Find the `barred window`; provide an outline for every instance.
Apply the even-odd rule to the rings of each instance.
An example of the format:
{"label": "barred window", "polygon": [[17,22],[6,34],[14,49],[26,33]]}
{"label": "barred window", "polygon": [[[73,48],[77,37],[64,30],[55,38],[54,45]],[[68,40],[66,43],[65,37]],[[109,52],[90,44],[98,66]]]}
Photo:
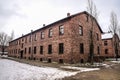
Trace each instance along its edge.
{"label": "barred window", "polygon": [[64,26],[62,25],[60,26],[59,27],[59,35],[63,35],[64,33]]}
{"label": "barred window", "polygon": [[80,53],[83,54],[84,52],[84,44],[82,43],[80,43]]}
{"label": "barred window", "polygon": [[44,32],[41,32],[41,39],[44,39],[45,35]]}
{"label": "barred window", "polygon": [[63,43],[59,43],[59,54],[63,54],[64,52],[64,44]]}
{"label": "barred window", "polygon": [[49,29],[49,37],[52,37],[53,32],[52,29],[53,28]]}
{"label": "barred window", "polygon": [[79,26],[79,33],[82,37],[83,33],[83,29],[82,26]]}
{"label": "barred window", "polygon": [[51,54],[52,52],[52,45],[48,45],[48,54]]}

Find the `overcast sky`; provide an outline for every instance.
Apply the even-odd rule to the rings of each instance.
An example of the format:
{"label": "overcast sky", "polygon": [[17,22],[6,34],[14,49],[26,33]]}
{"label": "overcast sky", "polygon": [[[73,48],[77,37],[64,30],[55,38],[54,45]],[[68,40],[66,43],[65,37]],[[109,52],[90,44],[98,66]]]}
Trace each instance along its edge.
{"label": "overcast sky", "polygon": [[[68,12],[72,14],[70,15],[80,12],[85,11],[87,6],[87,0],[0,0],[0,32],[4,32],[10,35],[10,34],[12,31],[13,30],[15,34],[15,38],[19,37],[23,34],[27,34],[28,33],[32,30],[35,30],[40,28],[45,24],[47,25],[51,23],[66,17]],[[104,32],[108,31],[108,27],[110,23],[110,15],[111,11],[113,11],[117,14],[118,20],[119,22],[120,20],[120,15],[119,17],[120,12],[120,8],[119,10],[120,4],[120,0],[93,0],[93,1],[96,5],[97,8],[99,12],[99,19],[98,21],[101,27]]]}

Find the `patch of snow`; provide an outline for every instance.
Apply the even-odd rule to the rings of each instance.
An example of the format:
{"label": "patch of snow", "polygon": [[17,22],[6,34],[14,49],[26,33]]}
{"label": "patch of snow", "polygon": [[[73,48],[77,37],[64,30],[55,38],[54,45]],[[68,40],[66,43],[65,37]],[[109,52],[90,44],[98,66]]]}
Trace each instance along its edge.
{"label": "patch of snow", "polygon": [[93,64],[97,67],[101,67],[102,66],[107,68],[111,66],[110,65],[102,63],[95,63]]}
{"label": "patch of snow", "polygon": [[63,78],[67,76],[71,76],[76,74],[79,72],[72,72],[60,70],[56,68],[44,67],[39,67],[33,66],[26,64],[20,63],[15,61],[4,59],[0,59],[0,80],[53,80]]}
{"label": "patch of snow", "polygon": [[61,68],[71,69],[75,70],[79,70],[79,72],[84,72],[89,71],[100,70],[100,68],[87,68],[77,67],[65,66],[61,66]]}
{"label": "patch of snow", "polygon": [[8,55],[3,55],[0,57],[8,57]]}
{"label": "patch of snow", "polygon": [[120,60],[118,61],[111,61],[111,62],[120,64]]}
{"label": "patch of snow", "polygon": [[108,39],[113,37],[112,33],[104,33],[106,34],[102,34],[102,39]]}

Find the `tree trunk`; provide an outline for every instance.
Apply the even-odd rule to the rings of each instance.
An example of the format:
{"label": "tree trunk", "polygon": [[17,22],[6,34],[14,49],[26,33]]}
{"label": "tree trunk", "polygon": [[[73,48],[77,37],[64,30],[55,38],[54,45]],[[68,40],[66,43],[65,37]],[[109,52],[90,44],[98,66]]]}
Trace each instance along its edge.
{"label": "tree trunk", "polygon": [[3,45],[2,47],[2,55],[4,55],[5,50]]}
{"label": "tree trunk", "polygon": [[94,60],[93,56],[94,58],[94,46],[92,42],[91,41],[90,48],[90,62],[92,66],[93,64]]}

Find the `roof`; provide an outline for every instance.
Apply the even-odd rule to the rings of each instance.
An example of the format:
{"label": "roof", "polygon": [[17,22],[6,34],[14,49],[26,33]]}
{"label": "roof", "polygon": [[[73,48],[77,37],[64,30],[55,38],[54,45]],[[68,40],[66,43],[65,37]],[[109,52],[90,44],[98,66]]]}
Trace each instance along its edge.
{"label": "roof", "polygon": [[[78,15],[85,14],[92,16],[88,13],[89,12],[84,11],[73,15],[71,15],[62,19],[50,24],[43,27],[32,32],[33,33],[34,33],[43,29],[45,29],[52,26],[53,25],[54,25],[62,21],[68,20]],[[97,24],[99,29],[100,29],[101,33],[103,33],[103,32],[98,23],[96,19],[93,17],[93,18]],[[14,41],[10,41],[12,42],[26,36],[32,34],[30,33],[29,33],[25,35],[13,40]]]}
{"label": "roof", "polygon": [[102,34],[102,39],[109,39],[113,38],[113,37],[112,33],[104,33],[106,34]]}

